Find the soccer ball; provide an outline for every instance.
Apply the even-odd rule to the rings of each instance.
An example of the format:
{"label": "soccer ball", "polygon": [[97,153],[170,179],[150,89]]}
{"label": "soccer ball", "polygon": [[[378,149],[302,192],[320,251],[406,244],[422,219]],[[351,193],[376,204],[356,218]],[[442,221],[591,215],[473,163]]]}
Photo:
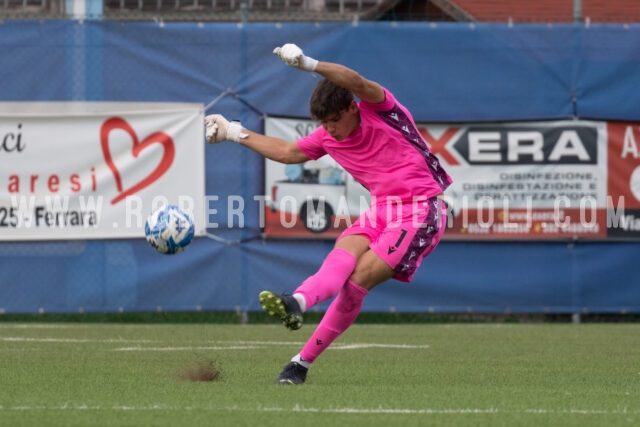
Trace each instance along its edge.
{"label": "soccer ball", "polygon": [[157,251],[163,254],[176,254],[184,251],[191,241],[194,235],[194,223],[190,216],[188,215],[177,206],[173,205],[166,205],[151,213],[148,217],[145,224],[145,234],[147,242]]}

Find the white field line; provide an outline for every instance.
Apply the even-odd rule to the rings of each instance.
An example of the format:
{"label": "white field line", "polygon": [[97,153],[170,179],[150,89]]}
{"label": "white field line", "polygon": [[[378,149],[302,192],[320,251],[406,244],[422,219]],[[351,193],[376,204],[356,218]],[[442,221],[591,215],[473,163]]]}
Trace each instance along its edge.
{"label": "white field line", "polygon": [[127,343],[131,342],[136,343],[151,343],[155,341],[146,340],[110,339],[85,339],[63,338],[53,338],[49,337],[39,338],[17,337],[0,337],[0,341],[9,342],[25,342],[48,343]]}
{"label": "white field line", "polygon": [[496,414],[524,414],[599,415],[635,415],[640,414],[640,409],[629,409],[625,407],[612,410],[602,409],[581,409],[577,408],[555,409],[546,409],[542,408],[517,410],[501,409],[492,407],[486,408],[387,408],[380,407],[374,408],[360,408],[338,407],[321,408],[305,407],[298,405],[291,407],[244,407],[235,406],[219,408],[215,407],[183,407],[160,404],[137,406],[120,405],[112,406],[106,406],[79,404],[65,404],[56,406],[32,405],[0,406],[0,411],[91,411],[187,411],[198,410],[242,412],[269,412],[292,413],[323,413],[346,414],[366,414],[423,415]]}
{"label": "white field line", "polygon": [[[365,343],[344,344],[340,343],[336,343],[328,348],[339,349],[344,349],[377,348],[413,349],[424,349],[429,348],[429,345],[391,344]],[[268,345],[283,346],[290,345],[301,346],[305,344],[305,342],[279,341],[215,341],[219,343],[248,344],[253,345]]]}
{"label": "white field line", "polygon": [[382,348],[405,349],[424,349],[429,348],[429,345],[417,345],[395,344],[387,344],[365,343],[360,344],[337,344],[332,348],[335,350],[347,350],[367,348]]}
{"label": "white field line", "polygon": [[[212,341],[212,346],[161,346],[151,347],[135,346],[115,348],[113,351],[181,351],[204,350],[218,351],[223,350],[249,350],[273,346],[292,346],[299,347],[305,344],[303,342],[287,341]],[[56,343],[67,343],[71,344],[86,343],[97,344],[122,343],[132,343],[141,344],[158,343],[158,341],[139,339],[134,340],[121,338],[103,339],[65,338],[43,337],[39,338],[21,337],[12,336],[14,337],[0,337],[0,342]],[[329,347],[332,350],[357,350],[367,348],[421,349],[430,348],[427,344],[418,345],[404,344],[360,343],[344,344],[340,343],[336,343]]]}
{"label": "white field line", "polygon": [[[231,350],[254,349],[258,349],[276,345],[279,346],[287,345],[296,346],[301,346],[305,343],[283,342],[278,343],[260,342],[251,342],[243,341],[244,345],[237,346],[231,345],[220,346],[182,347],[173,347],[169,346],[159,347],[141,347],[143,346],[117,348],[112,351],[180,351],[203,350]],[[430,347],[427,345],[401,345],[373,343],[361,343],[359,344],[335,344],[327,348],[330,350],[348,350],[368,348],[382,348],[405,349],[424,349]]]}
{"label": "white field line", "polygon": [[203,346],[195,347],[191,346],[181,347],[126,347],[114,349],[113,351],[213,351],[234,350],[238,350],[259,349],[264,347],[258,346],[254,346],[246,345],[244,346]]}
{"label": "white field line", "polygon": [[[122,347],[113,349],[113,351],[180,351],[207,350],[212,351],[257,349],[272,346],[292,346],[299,347],[305,344],[303,342],[281,341],[212,341],[212,346],[156,346],[152,347],[136,346]],[[18,342],[41,343],[89,343],[93,344],[98,343],[129,343],[142,344],[157,343],[158,341],[139,339],[87,339],[65,338],[43,337],[37,338],[13,336],[11,337],[0,337],[0,342]],[[390,344],[378,343],[353,343],[349,344],[335,343],[328,349],[335,350],[348,350],[374,348],[409,349],[428,349],[429,345]]]}
{"label": "white field line", "polygon": [[258,341],[253,340],[249,341],[243,340],[217,340],[212,342],[220,344],[238,344],[261,345],[268,345],[274,346],[293,345],[298,346],[306,344],[304,341]]}
{"label": "white field line", "polygon": [[55,329],[76,328],[89,327],[89,325],[71,324],[61,324],[57,323],[43,324],[39,323],[29,324],[0,323],[0,329]]}

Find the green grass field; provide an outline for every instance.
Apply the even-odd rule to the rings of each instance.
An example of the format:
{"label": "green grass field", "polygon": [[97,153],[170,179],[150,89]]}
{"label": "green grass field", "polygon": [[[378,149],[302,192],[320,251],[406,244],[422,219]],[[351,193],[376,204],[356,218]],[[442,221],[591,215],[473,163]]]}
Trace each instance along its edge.
{"label": "green grass field", "polygon": [[[458,324],[354,325],[312,366],[305,386],[280,386],[272,383],[284,365],[300,348],[315,325],[305,325],[301,331],[290,332],[277,325],[179,324],[97,324],[0,322],[0,426],[336,426],[623,426],[640,424],[640,324]],[[223,377],[218,381],[184,381],[179,377],[192,368],[213,362]]]}

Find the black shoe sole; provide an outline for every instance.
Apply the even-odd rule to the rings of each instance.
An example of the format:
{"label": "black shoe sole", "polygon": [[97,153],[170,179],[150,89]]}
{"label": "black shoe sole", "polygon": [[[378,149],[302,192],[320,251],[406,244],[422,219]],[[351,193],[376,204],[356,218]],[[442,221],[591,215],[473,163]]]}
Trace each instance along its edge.
{"label": "black shoe sole", "polygon": [[297,330],[301,328],[303,319],[301,315],[294,313],[287,313],[283,302],[281,298],[275,294],[269,291],[264,291],[260,293],[259,297],[262,308],[271,316],[279,318],[282,322],[284,326],[291,330]]}

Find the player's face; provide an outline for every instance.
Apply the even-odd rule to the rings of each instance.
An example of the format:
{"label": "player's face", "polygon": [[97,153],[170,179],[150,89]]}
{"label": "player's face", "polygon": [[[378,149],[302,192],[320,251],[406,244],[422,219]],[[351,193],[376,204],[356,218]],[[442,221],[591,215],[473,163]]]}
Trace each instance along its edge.
{"label": "player's face", "polygon": [[360,121],[359,114],[359,110],[354,100],[347,109],[341,111],[334,115],[330,115],[327,119],[321,121],[321,124],[326,131],[335,139],[339,141],[343,140],[359,127]]}

